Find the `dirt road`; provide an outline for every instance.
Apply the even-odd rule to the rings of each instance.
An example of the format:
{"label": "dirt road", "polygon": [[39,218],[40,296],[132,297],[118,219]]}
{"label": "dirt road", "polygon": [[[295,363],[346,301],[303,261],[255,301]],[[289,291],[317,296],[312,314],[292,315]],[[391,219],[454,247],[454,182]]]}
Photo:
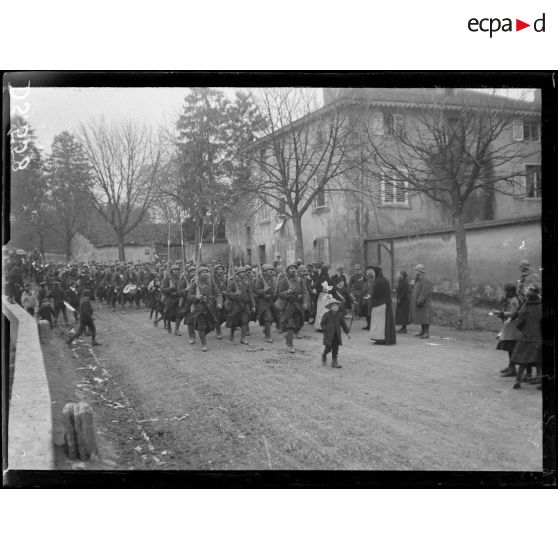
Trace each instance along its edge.
{"label": "dirt road", "polygon": [[[354,322],[352,340],[345,339],[340,354],[341,370],[321,366],[322,337],[307,324],[301,333],[306,338],[295,341],[296,354],[288,354],[282,336],[274,331],[274,344],[265,343],[259,327],[252,322],[248,347],[209,335],[209,353],[202,353],[200,345],[188,345],[187,336],[177,337],[150,323],[144,310],[131,310],[122,315],[100,308],[95,312],[100,346],[91,352],[87,338],[74,351],[89,367],[85,385],[104,386],[104,403],[90,388],[80,394],[96,403],[96,421],[113,454],[110,462],[122,468],[181,469],[289,469],[402,470],[542,470],[541,393],[532,386],[513,391],[511,378],[500,378],[499,371],[506,362],[506,354],[495,350],[494,333],[465,333],[433,326],[430,341],[420,340],[410,334],[398,336],[396,346],[375,346],[361,328],[362,322]],[[70,353],[59,338],[56,347]]]}

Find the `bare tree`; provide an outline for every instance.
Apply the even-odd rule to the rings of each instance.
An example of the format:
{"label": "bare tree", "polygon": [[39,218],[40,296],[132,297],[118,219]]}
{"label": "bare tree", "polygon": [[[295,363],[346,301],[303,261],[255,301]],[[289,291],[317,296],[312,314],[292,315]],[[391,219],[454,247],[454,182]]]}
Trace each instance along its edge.
{"label": "bare tree", "polygon": [[120,261],[125,260],[125,238],[143,219],[153,200],[154,188],[160,168],[160,150],[148,128],[128,121],[116,124],[109,124],[102,120],[92,121],[80,127],[80,137],[91,166],[93,179],[89,191],[95,208],[112,227],[116,236]]}
{"label": "bare tree", "polygon": [[247,152],[252,164],[252,172],[249,180],[239,186],[244,195],[242,203],[249,199],[257,211],[267,205],[279,214],[292,220],[295,237],[295,258],[303,258],[304,244],[302,233],[302,218],[314,204],[325,205],[325,199],[332,194],[347,193],[350,189],[349,183],[338,179],[344,174],[359,167],[361,160],[360,154],[355,147],[355,137],[352,130],[352,117],[350,111],[335,106],[320,109],[314,91],[305,89],[278,88],[261,90],[255,97],[263,117],[260,132],[261,137]]}
{"label": "bare tree", "polygon": [[380,197],[381,185],[394,196],[402,195],[406,189],[409,196],[426,196],[451,215],[456,240],[456,257],[461,309],[461,328],[474,328],[474,316],[466,240],[465,217],[468,207],[479,194],[493,196],[498,193],[512,196],[525,180],[525,168],[521,165],[527,155],[532,155],[541,149],[538,142],[518,142],[513,133],[514,122],[526,116],[538,116],[535,110],[526,108],[526,104],[493,94],[470,94],[468,102],[466,94],[461,94],[457,103],[452,90],[443,94],[433,93],[431,104],[385,134],[371,118],[364,119],[364,148],[367,153],[364,169],[372,184],[371,195]]}

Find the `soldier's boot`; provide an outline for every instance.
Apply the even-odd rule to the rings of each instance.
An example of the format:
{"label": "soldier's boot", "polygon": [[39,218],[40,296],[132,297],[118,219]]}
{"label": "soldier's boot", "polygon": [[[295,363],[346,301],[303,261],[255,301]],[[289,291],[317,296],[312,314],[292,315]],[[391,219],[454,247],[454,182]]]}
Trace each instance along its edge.
{"label": "soldier's boot", "polygon": [[192,324],[187,324],[189,338],[189,342],[190,344],[194,344],[195,342],[195,332],[194,325]]}
{"label": "soldier's boot", "polygon": [[175,321],[175,328],[174,335],[179,336],[183,335],[179,332],[181,317],[177,317]]}
{"label": "soldier's boot", "polygon": [[235,332],[235,328],[231,328],[229,338],[229,339],[232,343],[234,340]]}
{"label": "soldier's boot", "polygon": [[202,351],[205,352],[207,352],[206,338],[206,333],[198,330],[198,333],[202,347]]}
{"label": "soldier's boot", "polygon": [[280,319],[277,319],[276,322],[276,329],[279,333],[283,333],[281,325],[281,323]]}
{"label": "soldier's boot", "polygon": [[424,335],[423,333],[422,338],[427,339],[429,338],[429,324],[426,324],[424,327]]}
{"label": "soldier's boot", "polygon": [[241,336],[240,343],[246,345],[248,345],[248,341],[246,339],[248,325],[242,325],[241,328]]}
{"label": "soldier's boot", "polygon": [[321,358],[322,365],[325,366],[327,363],[327,357],[326,353],[322,353]]}
{"label": "soldier's boot", "polygon": [[273,341],[272,337],[271,336],[271,323],[269,322],[265,322],[264,329],[265,340],[269,343],[272,343]]}
{"label": "soldier's boot", "polygon": [[338,362],[337,357],[332,357],[332,362],[331,367],[336,368],[342,368],[342,367]]}
{"label": "soldier's boot", "polygon": [[293,344],[293,338],[294,336],[293,331],[294,330],[288,329],[285,336],[286,340],[286,344],[290,353],[294,353],[295,351]]}
{"label": "soldier's boot", "polygon": [[216,338],[218,339],[222,339],[222,334],[221,325],[216,325]]}

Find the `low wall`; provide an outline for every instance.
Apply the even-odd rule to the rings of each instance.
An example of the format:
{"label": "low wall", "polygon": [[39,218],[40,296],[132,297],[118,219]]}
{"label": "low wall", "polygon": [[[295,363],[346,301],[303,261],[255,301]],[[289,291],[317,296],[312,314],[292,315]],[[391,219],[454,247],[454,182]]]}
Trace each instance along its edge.
{"label": "low wall", "polygon": [[8,429],[8,468],[18,470],[46,470],[54,468],[54,456],[52,428],[51,399],[36,320],[18,305],[9,303],[7,297],[2,295],[2,311],[10,323],[10,337],[16,345],[15,367],[11,398],[9,406]]}

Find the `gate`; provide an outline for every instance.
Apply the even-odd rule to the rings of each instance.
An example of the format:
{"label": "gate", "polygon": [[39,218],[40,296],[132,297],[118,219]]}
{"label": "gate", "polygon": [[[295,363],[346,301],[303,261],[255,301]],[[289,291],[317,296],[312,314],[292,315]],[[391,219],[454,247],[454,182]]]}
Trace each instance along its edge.
{"label": "gate", "polygon": [[390,282],[391,287],[394,288],[395,275],[394,262],[394,245],[392,240],[364,240],[364,249],[365,265],[370,265],[382,267],[384,277],[386,277]]}

